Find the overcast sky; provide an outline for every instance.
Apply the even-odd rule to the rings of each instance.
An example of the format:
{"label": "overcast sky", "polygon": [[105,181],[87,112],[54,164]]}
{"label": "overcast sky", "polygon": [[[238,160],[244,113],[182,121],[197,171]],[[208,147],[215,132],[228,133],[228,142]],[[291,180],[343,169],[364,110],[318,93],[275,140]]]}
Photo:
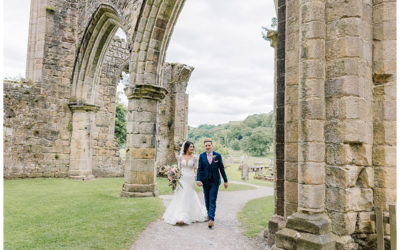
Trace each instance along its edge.
{"label": "overcast sky", "polygon": [[[188,85],[189,101],[189,125],[196,126],[204,123],[211,124],[219,124],[234,120],[242,120],[248,115],[256,113],[263,113],[271,111],[273,106],[273,87],[274,51],[261,36],[261,26],[270,26],[272,17],[276,16],[273,0],[187,0],[180,15],[172,36],[167,53],[166,61],[183,63],[195,67]],[[24,77],[29,23],[30,0],[4,0],[4,77]]]}

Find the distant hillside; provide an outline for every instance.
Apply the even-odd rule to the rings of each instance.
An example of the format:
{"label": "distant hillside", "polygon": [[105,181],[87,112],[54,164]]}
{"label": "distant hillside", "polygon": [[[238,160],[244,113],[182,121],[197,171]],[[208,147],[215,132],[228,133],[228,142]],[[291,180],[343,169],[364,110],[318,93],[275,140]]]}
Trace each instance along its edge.
{"label": "distant hillside", "polygon": [[205,138],[211,138],[214,142],[214,147],[218,148],[217,152],[226,153],[228,147],[234,150],[241,150],[255,156],[262,156],[269,152],[273,142],[273,129],[274,125],[273,112],[266,114],[264,113],[251,115],[242,121],[233,121],[225,124],[215,125],[211,125],[203,124],[196,128],[190,127],[188,136],[191,141],[195,142],[195,144],[200,146]]}

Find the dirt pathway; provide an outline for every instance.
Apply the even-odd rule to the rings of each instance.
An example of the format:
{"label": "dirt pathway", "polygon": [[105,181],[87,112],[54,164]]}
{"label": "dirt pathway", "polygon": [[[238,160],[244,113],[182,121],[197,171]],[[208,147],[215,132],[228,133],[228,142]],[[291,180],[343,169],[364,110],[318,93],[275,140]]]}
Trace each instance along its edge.
{"label": "dirt pathway", "polygon": [[[219,191],[217,202],[217,206],[215,220],[215,225],[212,230],[208,229],[206,222],[182,226],[173,226],[165,223],[160,219],[150,224],[142,233],[130,249],[146,250],[177,249],[181,250],[188,249],[192,250],[205,249],[267,249],[266,242],[261,234],[254,239],[250,239],[242,234],[243,230],[240,225],[236,217],[237,213],[242,210],[247,201],[258,198],[273,195],[273,188],[251,185],[258,188],[254,190],[223,192]],[[166,207],[172,199],[172,195],[159,196],[163,201]],[[204,204],[203,193],[198,193],[199,197]],[[242,184],[239,182],[231,181],[231,183]]]}

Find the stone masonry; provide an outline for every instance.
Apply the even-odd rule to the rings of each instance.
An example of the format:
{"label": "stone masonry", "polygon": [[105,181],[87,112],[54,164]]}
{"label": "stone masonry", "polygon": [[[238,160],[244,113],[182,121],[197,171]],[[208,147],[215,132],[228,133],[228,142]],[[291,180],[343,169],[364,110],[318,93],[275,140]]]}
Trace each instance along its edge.
{"label": "stone masonry", "polygon": [[[370,218],[376,207],[381,207],[387,213],[389,205],[396,202],[396,0],[276,0],[278,23],[276,51],[275,116],[275,214],[269,225],[269,233],[275,233],[273,249],[374,249],[376,244],[375,224]],[[66,177],[88,179],[102,175],[117,176],[124,172],[124,181],[121,195],[128,197],[157,196],[156,179],[156,161],[161,162],[168,140],[173,148],[186,132],[187,117],[185,88],[192,69],[171,65],[171,78],[165,72],[165,56],[175,24],[185,0],[106,0],[76,1],[32,0],[31,9],[26,81],[21,83],[4,82],[5,122],[4,177]],[[126,158],[124,164],[119,158],[115,142],[111,138],[115,108],[115,88],[123,69],[129,73],[130,81],[126,91],[129,100],[127,129]],[[120,52],[114,36],[119,27],[126,33],[127,39]],[[163,105],[171,101],[168,117],[163,115]],[[385,240],[390,240],[388,227]]]}
{"label": "stone masonry", "polygon": [[182,143],[187,139],[188,133],[188,95],[186,91],[187,86],[193,67],[182,64],[171,63],[167,63],[164,68],[163,75],[163,86],[167,89],[168,93],[165,98],[161,101],[159,109],[159,116],[158,120],[159,128],[157,143],[157,157],[156,162],[157,170],[164,166],[176,164],[178,156]]}
{"label": "stone masonry", "polygon": [[[276,233],[274,249],[374,249],[376,245],[374,222],[370,218],[376,207],[382,207],[387,213],[389,204],[395,204],[396,172],[396,90],[395,82],[396,48],[395,1],[364,1],[297,0],[293,1],[278,1],[278,21],[277,72],[286,72],[284,82],[277,76],[277,90],[284,88],[284,93],[276,92],[277,99],[284,94],[285,126],[284,156],[285,162],[283,167],[277,163],[277,178],[276,193],[284,192],[284,215],[277,209],[269,227],[269,233]],[[284,172],[285,186],[279,185],[279,172]],[[279,113],[280,103],[276,102],[275,111]],[[276,150],[276,159],[280,159],[279,150]],[[279,60],[283,55],[284,63],[280,65]],[[284,52],[279,45],[285,43]],[[389,228],[385,228],[388,241]]]}

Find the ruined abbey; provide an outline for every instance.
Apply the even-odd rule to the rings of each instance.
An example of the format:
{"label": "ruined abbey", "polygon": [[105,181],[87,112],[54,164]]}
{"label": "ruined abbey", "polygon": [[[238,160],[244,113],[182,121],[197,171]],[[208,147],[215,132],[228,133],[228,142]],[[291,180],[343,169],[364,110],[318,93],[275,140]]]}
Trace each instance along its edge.
{"label": "ruined abbey", "polygon": [[[193,67],[165,62],[165,57],[175,24],[184,5],[185,0],[31,0],[31,6],[26,81],[20,82],[4,81],[4,178],[45,177],[67,177],[84,180],[100,177],[124,176],[120,196],[131,197],[156,196],[156,166],[174,163],[176,150],[187,136],[188,97],[186,89]],[[371,217],[379,207],[387,214],[389,207],[396,202],[396,0],[275,0],[279,28],[272,37],[275,50],[275,212],[266,231],[272,249],[373,249],[376,244],[376,227]],[[114,135],[116,88],[123,72],[129,73],[129,85],[124,89],[129,101],[125,158],[121,157]],[[126,32],[126,40],[115,36],[118,28]],[[385,227],[386,243],[390,242],[390,227]]]}

